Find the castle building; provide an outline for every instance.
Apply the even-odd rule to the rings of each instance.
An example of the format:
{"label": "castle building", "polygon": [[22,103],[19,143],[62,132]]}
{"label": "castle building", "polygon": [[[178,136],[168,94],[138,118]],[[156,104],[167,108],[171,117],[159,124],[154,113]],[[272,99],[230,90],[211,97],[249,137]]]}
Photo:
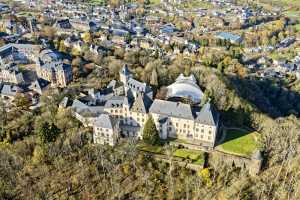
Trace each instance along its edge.
{"label": "castle building", "polygon": [[49,49],[46,49],[41,52],[39,57],[37,61],[36,62],[36,70],[38,78],[40,78],[50,82],[52,86],[61,87],[66,87],[68,83],[72,82],[72,69],[71,65],[64,62],[64,58],[62,54],[58,52],[53,51]]}
{"label": "castle building", "polygon": [[34,56],[37,51],[38,51],[39,47],[38,45],[22,44],[9,44],[2,46],[0,49],[0,81],[7,82],[7,83],[20,84],[24,83],[24,80],[22,72],[20,71],[18,66],[21,64],[28,64],[29,60],[31,60]]}
{"label": "castle building", "polygon": [[145,83],[140,82],[133,78],[133,77],[129,70],[127,65],[125,65],[122,69],[119,74],[120,78],[120,80],[124,85],[125,92],[127,96],[133,95],[134,99],[135,98],[137,97],[137,93],[143,93],[152,99],[153,97],[153,92],[151,88]]}
{"label": "castle building", "polygon": [[[119,137],[130,137],[142,139],[144,126],[151,115],[162,139],[178,139],[185,142],[206,150],[210,150],[214,148],[218,132],[219,120],[219,114],[208,101],[202,107],[198,106],[202,99],[197,95],[202,93],[193,76],[187,77],[180,75],[174,84],[170,85],[170,97],[190,98],[195,101],[192,105],[178,101],[152,99],[153,92],[149,86],[134,79],[127,66],[124,66],[120,72],[120,79],[126,95],[119,95],[115,93],[112,85],[116,85],[116,80],[112,81],[105,90],[110,90],[110,92],[100,92],[103,96],[92,95],[89,91],[89,95],[80,99],[74,100],[72,107],[78,119],[88,126],[93,126],[94,130],[94,143],[114,145],[117,143]],[[83,111],[90,113],[87,117],[82,115]],[[176,84],[179,84],[179,88],[176,88]],[[183,84],[190,87],[182,87]],[[185,89],[184,94],[180,91]],[[120,91],[120,86],[116,88]],[[98,114],[94,114],[97,109]],[[89,102],[93,102],[91,105]],[[87,121],[90,123],[85,123]]]}
{"label": "castle building", "polygon": [[119,127],[119,123],[118,121],[107,114],[101,114],[96,120],[93,127],[94,131],[94,133],[93,138],[94,136],[94,142],[102,145],[107,144],[111,146],[113,146],[117,143],[119,136],[118,137]]}

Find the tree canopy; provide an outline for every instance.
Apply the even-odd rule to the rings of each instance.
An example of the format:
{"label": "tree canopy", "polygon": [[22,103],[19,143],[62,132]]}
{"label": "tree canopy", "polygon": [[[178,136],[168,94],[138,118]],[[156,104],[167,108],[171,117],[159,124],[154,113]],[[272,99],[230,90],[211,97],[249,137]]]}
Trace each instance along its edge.
{"label": "tree canopy", "polygon": [[154,122],[153,118],[150,116],[147,121],[144,127],[143,134],[143,140],[147,143],[152,145],[159,144],[160,138],[159,139],[159,134]]}

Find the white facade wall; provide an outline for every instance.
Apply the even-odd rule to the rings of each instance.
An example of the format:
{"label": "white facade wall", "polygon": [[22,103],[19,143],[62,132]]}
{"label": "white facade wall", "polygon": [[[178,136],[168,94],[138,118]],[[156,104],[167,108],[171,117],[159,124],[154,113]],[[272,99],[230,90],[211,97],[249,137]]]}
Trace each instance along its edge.
{"label": "white facade wall", "polygon": [[93,137],[94,143],[98,144],[102,144],[103,145],[107,144],[111,146],[112,146],[116,145],[118,138],[118,136],[117,129],[113,129],[105,128],[94,126],[94,132]]}
{"label": "white facade wall", "polygon": [[197,121],[193,120],[174,117],[168,117],[168,119],[166,123],[167,125],[167,132],[165,132],[159,122],[159,114],[153,113],[151,113],[158,131],[159,131],[161,139],[174,138],[188,140],[202,141],[206,143],[210,143],[213,147],[215,142],[217,134],[217,126],[212,126],[198,123]]}

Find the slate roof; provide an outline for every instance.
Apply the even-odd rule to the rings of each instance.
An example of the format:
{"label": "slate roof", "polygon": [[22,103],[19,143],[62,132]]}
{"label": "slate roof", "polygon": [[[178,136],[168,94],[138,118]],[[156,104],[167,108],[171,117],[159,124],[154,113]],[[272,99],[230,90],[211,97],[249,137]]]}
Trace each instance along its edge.
{"label": "slate roof", "polygon": [[97,127],[112,129],[116,126],[117,122],[117,121],[112,118],[112,117],[107,114],[102,114],[97,118],[96,119],[94,125]]}
{"label": "slate roof", "polygon": [[127,86],[133,90],[142,92],[147,93],[152,91],[150,87],[145,83],[140,82],[132,78],[130,78],[127,82]]}
{"label": "slate roof", "polygon": [[123,106],[124,98],[126,97],[122,96],[113,96],[111,99],[107,100],[104,106],[106,108],[114,108],[121,107]]}
{"label": "slate roof", "polygon": [[50,62],[61,61],[65,58],[63,54],[57,51],[55,51],[51,49],[45,49],[40,52],[40,57],[39,57],[42,62]]}
{"label": "slate roof", "polygon": [[20,92],[23,90],[20,87],[12,85],[4,84],[1,90],[1,95],[10,96],[14,96],[18,93],[16,92]]}
{"label": "slate roof", "polygon": [[72,108],[73,108],[77,110],[79,110],[88,109],[88,105],[87,105],[76,99],[73,101]]}
{"label": "slate roof", "polygon": [[52,71],[52,70],[59,71],[70,71],[72,67],[70,66],[72,65],[64,63],[61,61],[55,61],[57,62],[53,62],[42,64],[41,67],[47,70]]}
{"label": "slate roof", "polygon": [[131,110],[137,112],[144,113],[148,113],[150,107],[152,103],[152,101],[148,96],[143,94],[144,93],[138,93],[136,99],[133,104]]}
{"label": "slate roof", "polygon": [[127,65],[126,64],[122,67],[121,72],[122,74],[126,75],[130,75],[131,74],[130,70],[129,70]]}
{"label": "slate roof", "polygon": [[213,126],[217,126],[219,119],[219,115],[215,110],[212,105],[208,102],[201,108],[201,109],[197,116],[196,120],[201,123]]}
{"label": "slate roof", "polygon": [[217,37],[228,40],[236,42],[239,42],[241,40],[241,36],[227,32],[219,32],[218,34],[217,32]]}
{"label": "slate roof", "polygon": [[38,79],[31,84],[30,89],[31,89],[39,93],[40,94],[42,94],[44,88],[48,86],[49,84],[50,83],[46,80],[38,78]]}
{"label": "slate roof", "polygon": [[80,101],[76,99],[75,99],[72,104],[71,108],[75,110],[75,112],[84,116],[88,116],[93,117],[99,116],[100,114],[104,113],[104,106],[89,106]]}
{"label": "slate roof", "polygon": [[191,107],[189,104],[185,104],[180,102],[174,102],[156,99],[153,103],[150,108],[150,112],[164,115],[171,116],[175,117],[188,119],[193,120],[194,118]]}
{"label": "slate roof", "polygon": [[59,104],[61,107],[66,108],[68,106],[69,98],[68,97],[64,97],[63,99]]}

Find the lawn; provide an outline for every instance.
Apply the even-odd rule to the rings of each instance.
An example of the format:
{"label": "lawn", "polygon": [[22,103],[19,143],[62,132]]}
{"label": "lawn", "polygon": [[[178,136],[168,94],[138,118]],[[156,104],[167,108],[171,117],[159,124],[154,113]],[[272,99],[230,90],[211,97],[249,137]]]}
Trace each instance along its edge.
{"label": "lawn", "polygon": [[152,4],[156,5],[161,3],[161,0],[150,0],[150,4]]}
{"label": "lawn", "polygon": [[293,10],[289,10],[289,11],[284,12],[284,14],[291,18],[295,18],[300,16],[300,12],[298,11]]}
{"label": "lawn", "polygon": [[90,0],[89,3],[93,5],[100,5],[104,3],[104,0]]}
{"label": "lawn", "polygon": [[144,151],[158,154],[162,153],[162,146],[154,146],[142,143],[138,145],[138,149],[142,151]]}
{"label": "lawn", "polygon": [[[202,151],[186,149],[176,149],[173,154],[174,157],[182,158],[191,160],[193,162],[191,163],[202,165],[204,164],[204,154]],[[149,145],[144,143],[140,143],[139,145],[138,143],[138,149],[141,151],[150,152],[150,153],[166,155],[166,153],[163,149],[163,146],[159,146]]]}
{"label": "lawn", "polygon": [[294,26],[299,33],[300,31],[300,24],[298,24]]}
{"label": "lawn", "polygon": [[258,145],[257,144],[258,133],[256,132],[250,132],[241,130],[237,130],[229,129],[230,130],[226,130],[226,138],[224,143],[219,146],[219,150],[229,153],[245,156],[251,156],[255,150],[256,150]]}
{"label": "lawn", "polygon": [[173,155],[177,157],[188,159],[192,160],[194,164],[203,164],[204,162],[204,153],[201,151],[186,149],[177,149],[174,153]]}

